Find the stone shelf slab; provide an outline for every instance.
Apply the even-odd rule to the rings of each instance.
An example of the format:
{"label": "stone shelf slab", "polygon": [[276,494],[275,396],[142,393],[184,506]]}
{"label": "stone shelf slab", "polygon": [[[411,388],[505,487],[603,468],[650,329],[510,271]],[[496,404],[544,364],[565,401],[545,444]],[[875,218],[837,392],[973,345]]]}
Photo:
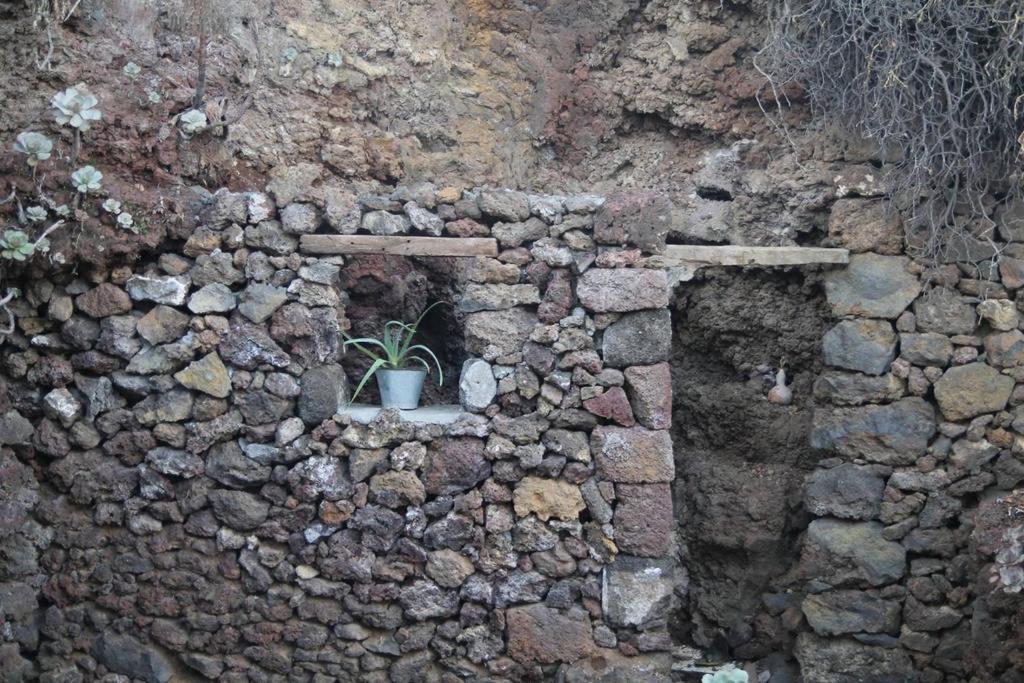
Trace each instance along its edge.
{"label": "stone shelf slab", "polygon": [[310,254],[383,254],[413,256],[498,256],[498,242],[493,238],[467,238],[363,235],[310,235],[301,236],[300,245],[302,252]]}
{"label": "stone shelf slab", "polygon": [[[461,417],[469,414],[459,405],[442,405],[424,406],[416,409],[399,411],[402,421],[418,424],[436,424],[443,425],[452,424]],[[341,407],[337,415],[351,417],[352,421],[363,424],[367,424],[373,421],[382,410],[381,406],[366,404],[354,404]]]}

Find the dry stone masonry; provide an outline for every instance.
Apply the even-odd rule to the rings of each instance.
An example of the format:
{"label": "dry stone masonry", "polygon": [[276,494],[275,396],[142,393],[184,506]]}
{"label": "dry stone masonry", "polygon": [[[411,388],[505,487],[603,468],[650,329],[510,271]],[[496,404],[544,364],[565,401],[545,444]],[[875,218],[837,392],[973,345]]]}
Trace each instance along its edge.
{"label": "dry stone masonry", "polygon": [[[390,196],[362,196],[358,215],[326,218],[310,203],[276,207],[266,194],[218,192],[197,205],[198,225],[183,245],[130,268],[32,281],[3,359],[7,383],[0,419],[3,507],[0,582],[5,633],[0,658],[3,680],[181,680],[404,681],[553,679],[560,666],[578,676],[641,664],[664,674],[670,668],[668,622],[674,587],[671,417],[669,284],[654,255],[665,244],[668,206],[659,198],[554,197],[487,189],[462,192],[425,186],[398,187]],[[457,384],[462,413],[454,420],[415,422],[387,410],[365,425],[349,412],[340,333],[348,324],[340,273],[352,259],[303,257],[297,239],[323,227],[343,233],[497,237],[500,255],[463,262],[456,305],[469,355]]]}
{"label": "dry stone masonry", "polygon": [[[182,241],[132,267],[27,278],[16,309],[18,330],[3,347],[0,437],[0,680],[319,681],[598,680],[666,681],[682,653],[667,628],[687,590],[686,562],[677,547],[673,495],[671,284],[661,260],[671,208],[659,195],[545,196],[488,188],[464,191],[421,184],[361,198],[354,212],[324,214],[318,204],[276,203],[266,194],[219,191],[196,204],[196,225]],[[790,645],[806,683],[877,681],[966,682],[974,669],[994,675],[1012,668],[1016,603],[989,580],[993,561],[1014,575],[1004,545],[1008,511],[1024,509],[1009,493],[1024,479],[1024,341],[1016,299],[1024,284],[1024,250],[1006,245],[996,274],[966,263],[928,269],[894,250],[884,233],[861,244],[846,205],[835,205],[844,227],[832,235],[854,251],[848,266],[826,270],[823,283],[836,324],[824,335],[811,442],[823,457],[804,483],[800,561],[763,596],[767,614],[753,626]],[[457,385],[458,405],[413,414],[351,410],[341,333],[350,327],[344,269],[359,266],[359,256],[310,257],[299,251],[299,237],[316,233],[496,238],[499,254],[460,260],[451,289],[465,355]]]}

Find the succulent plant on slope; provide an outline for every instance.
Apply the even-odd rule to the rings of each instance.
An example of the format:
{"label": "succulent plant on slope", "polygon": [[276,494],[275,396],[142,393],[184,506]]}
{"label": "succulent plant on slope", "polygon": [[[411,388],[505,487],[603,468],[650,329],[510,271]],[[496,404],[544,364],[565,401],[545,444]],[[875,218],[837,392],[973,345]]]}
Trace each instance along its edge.
{"label": "succulent plant on slope", "polygon": [[187,134],[192,135],[200,132],[207,127],[208,123],[206,116],[203,112],[195,109],[191,109],[181,115],[179,120],[182,128]]}
{"label": "succulent plant on slope", "polygon": [[53,143],[44,134],[33,132],[22,132],[17,137],[14,146],[14,150],[19,153],[27,155],[27,164],[34,168],[39,162],[49,158],[53,148]]}
{"label": "succulent plant on slope", "polygon": [[30,206],[25,211],[25,216],[30,222],[37,223],[45,221],[47,216],[47,210],[40,206]]}
{"label": "succulent plant on slope", "polygon": [[109,198],[104,201],[102,205],[102,209],[107,212],[116,215],[121,213],[121,202],[113,198]]}
{"label": "succulent plant on slope", "polygon": [[749,679],[747,672],[741,669],[733,668],[718,670],[712,674],[704,674],[701,680],[702,683],[748,683]]}
{"label": "succulent plant on slope", "polygon": [[93,121],[99,121],[102,117],[101,112],[97,109],[98,99],[81,84],[78,84],[58,93],[51,99],[51,104],[56,111],[55,118],[56,122],[61,125],[67,125],[81,132],[85,132],[89,130]]}
{"label": "succulent plant on slope", "polygon": [[34,252],[34,245],[28,235],[23,231],[15,229],[6,229],[0,239],[0,257],[10,260],[19,261],[24,261],[31,257]]}
{"label": "succulent plant on slope", "polygon": [[72,183],[77,192],[84,194],[97,191],[101,188],[101,182],[103,177],[102,173],[92,166],[88,165],[75,171],[71,176]]}

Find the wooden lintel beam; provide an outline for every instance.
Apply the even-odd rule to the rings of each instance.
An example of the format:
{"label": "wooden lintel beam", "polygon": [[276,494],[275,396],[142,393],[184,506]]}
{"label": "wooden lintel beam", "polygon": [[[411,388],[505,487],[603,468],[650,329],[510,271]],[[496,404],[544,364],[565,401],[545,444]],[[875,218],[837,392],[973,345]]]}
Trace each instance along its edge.
{"label": "wooden lintel beam", "polygon": [[845,249],[806,247],[762,247],[746,246],[668,245],[662,257],[666,266],[682,265],[765,266],[820,264],[845,264],[849,262],[849,252]]}
{"label": "wooden lintel beam", "polygon": [[461,257],[484,256],[498,256],[498,242],[492,238],[470,238],[362,235],[303,235],[300,239],[300,248],[304,253],[341,255],[348,254],[382,254],[412,256],[452,256]]}

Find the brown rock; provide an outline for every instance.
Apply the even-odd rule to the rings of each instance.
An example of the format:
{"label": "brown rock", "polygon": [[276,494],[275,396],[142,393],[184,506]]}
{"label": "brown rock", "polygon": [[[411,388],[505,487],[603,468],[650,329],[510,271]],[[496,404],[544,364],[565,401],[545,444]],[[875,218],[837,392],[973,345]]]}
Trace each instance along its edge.
{"label": "brown rock", "polygon": [[223,363],[215,351],[197,361],[194,361],[187,367],[174,375],[175,379],[187,388],[203,392],[218,398],[225,398],[231,393],[231,380]]}
{"label": "brown rock", "polygon": [[583,401],[584,408],[592,414],[611,420],[620,425],[626,427],[634,426],[636,422],[628,399],[624,390],[619,387],[612,387],[599,396]]}
{"label": "brown rock", "polygon": [[948,369],[934,385],[935,397],[945,418],[953,421],[967,419],[986,413],[1001,411],[1006,405],[1014,386],[1013,379],[1002,374],[987,364],[977,362]]}
{"label": "brown rock", "polygon": [[574,609],[564,613],[541,604],[508,608],[506,615],[508,634],[508,652],[511,657],[522,664],[550,664],[558,662],[571,662],[591,654],[597,649],[592,636],[589,616],[581,610]]}
{"label": "brown rock", "polygon": [[171,342],[177,340],[188,330],[190,318],[185,314],[171,307],[164,305],[158,305],[137,321],[137,328],[138,334],[151,344],[157,345]]}
{"label": "brown rock", "polygon": [[597,243],[635,246],[646,252],[659,253],[664,251],[665,241],[671,225],[672,204],[661,192],[646,191],[610,194],[605,200],[594,219],[594,236]]}
{"label": "brown rock", "polygon": [[131,299],[125,291],[110,283],[104,283],[78,296],[75,300],[76,307],[89,316],[95,318],[100,318],[128,313],[132,307]]}
{"label": "brown rock", "polygon": [[420,505],[426,500],[424,485],[412,471],[404,471],[390,471],[375,475],[370,479],[369,488],[374,497],[375,501],[388,507],[393,508],[409,505]]}
{"label": "brown rock", "polygon": [[432,495],[447,495],[468,490],[490,476],[491,466],[484,456],[484,441],[470,437],[436,439],[430,446],[428,462],[424,470],[423,477],[426,492]]}
{"label": "brown rock", "polygon": [[617,502],[614,517],[615,541],[622,552],[643,557],[660,557],[668,554],[673,524],[673,509],[670,484],[638,485],[620,484],[616,486]]}
{"label": "brown rock", "polygon": [[899,255],[902,244],[902,224],[897,212],[889,209],[885,201],[869,199],[839,199],[834,203],[828,224],[828,235],[831,242],[836,246],[848,249],[852,252],[873,252],[890,255]]}
{"label": "brown rock", "polygon": [[564,481],[534,477],[525,477],[516,487],[513,494],[514,508],[517,515],[523,517],[535,513],[539,519],[546,521],[553,517],[569,521],[578,519],[579,514],[586,506],[583,500],[579,487]]}
{"label": "brown rock", "polygon": [[607,426],[599,426],[594,429],[591,440],[591,448],[597,463],[598,471],[603,478],[618,483],[652,483],[671,482],[674,476],[674,467],[672,443],[668,432],[663,430],[651,430],[641,427],[626,428]]}
{"label": "brown rock", "polygon": [[631,403],[634,415],[641,425],[650,429],[667,429],[671,426],[672,410],[672,397],[671,372],[668,362],[645,366],[633,366],[624,371],[626,391]]}
{"label": "brown rock", "polygon": [[490,230],[484,225],[470,218],[463,218],[458,220],[446,223],[445,228],[446,232],[451,235],[457,237],[486,237],[490,235]]}

